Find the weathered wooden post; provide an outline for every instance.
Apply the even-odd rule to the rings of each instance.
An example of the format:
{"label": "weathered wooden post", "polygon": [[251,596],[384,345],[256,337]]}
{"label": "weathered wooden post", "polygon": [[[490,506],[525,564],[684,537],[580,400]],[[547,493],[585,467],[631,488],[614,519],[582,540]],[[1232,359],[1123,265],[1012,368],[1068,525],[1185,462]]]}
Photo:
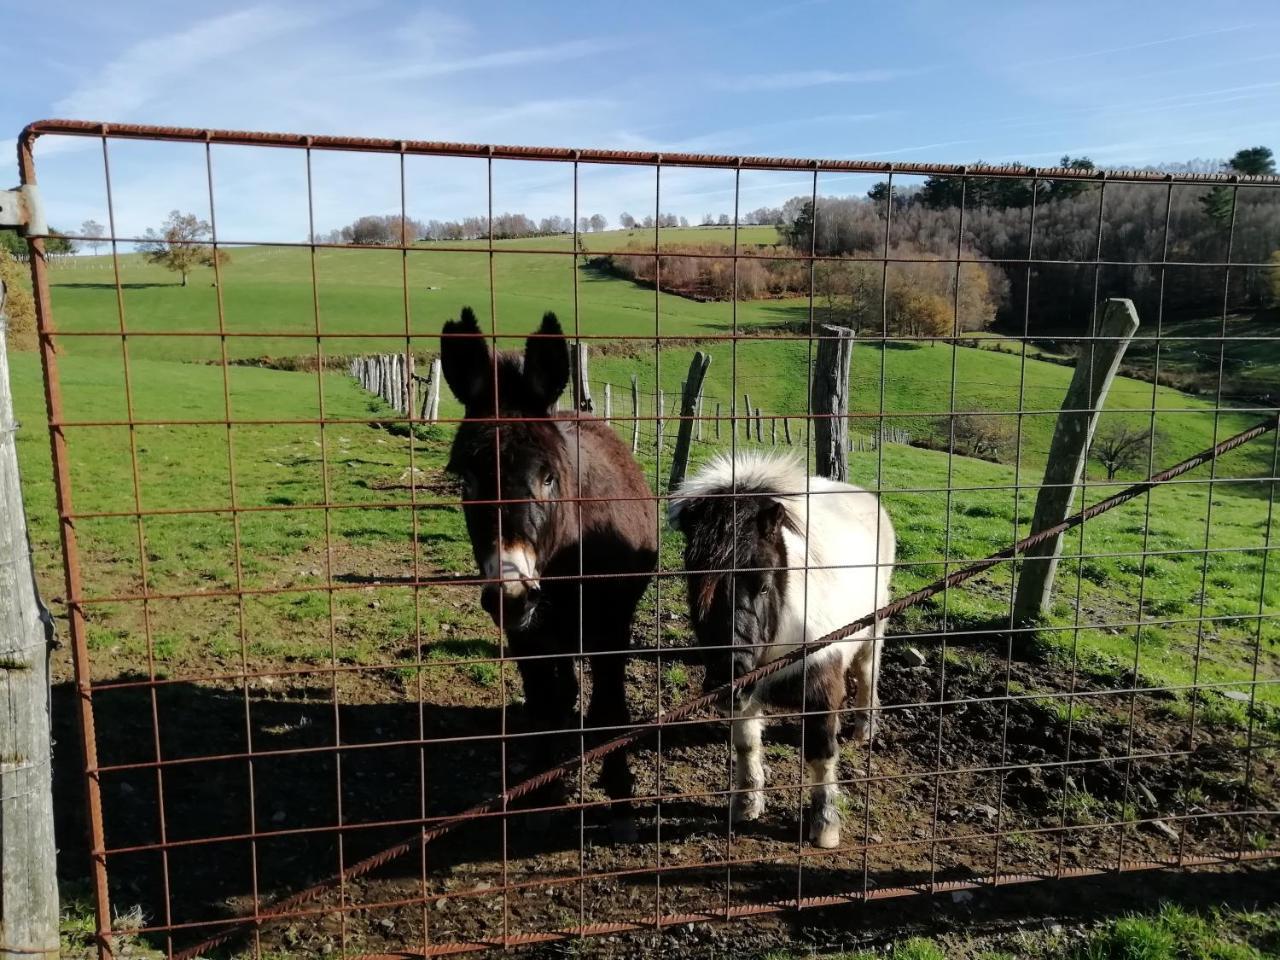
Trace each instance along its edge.
{"label": "weathered wooden post", "polygon": [[742,419],[744,439],[748,441],[751,439],[751,419],[753,407],[751,403],[749,394],[744,393],[743,397],[744,401],[744,415]]}
{"label": "weathered wooden post", "polygon": [[433,424],[438,421],[440,396],[442,377],[441,360],[437,355],[432,361],[424,406],[425,412],[424,419]]}
{"label": "weathered wooden post", "polygon": [[773,416],[770,420],[771,427],[770,430],[770,441],[772,446],[777,446],[777,418]]}
{"label": "weathered wooden post", "polygon": [[822,325],[815,362],[810,409],[814,419],[813,424],[816,471],[821,476],[840,481],[849,479],[847,421],[849,398],[849,382],[854,332],[850,328]]}
{"label": "weathered wooden post", "polygon": [[721,437],[721,403],[716,401],[715,409],[714,437],[716,441],[719,441]]}
{"label": "weathered wooden post", "polygon": [[762,416],[760,407],[755,407],[755,428],[756,442],[762,444],[763,442]]}
{"label": "weathered wooden post", "polygon": [[788,446],[792,445],[792,437],[788,417],[784,417],[782,421],[783,425],[784,437],[785,442]]}
{"label": "weathered wooden post", "polygon": [[704,396],[700,392],[696,400],[695,411],[695,437],[700,443],[703,438],[703,406]]}
{"label": "weathered wooden post", "polygon": [[[1044,529],[1062,521],[1069,514],[1086,461],[1088,450],[1100,412],[1121,360],[1140,323],[1131,299],[1114,298],[1108,300],[1091,328],[1089,347],[1077,364],[1053,433],[1043,483],[1038,493],[1031,528],[1032,532]],[[1026,551],[1018,579],[1013,615],[1019,623],[1034,622],[1048,610],[1062,539],[1061,533]]]}
{"label": "weathered wooden post", "polygon": [[660,452],[662,448],[664,425],[665,402],[664,391],[658,387],[656,397],[656,450]]}
{"label": "weathered wooden post", "polygon": [[603,418],[606,423],[610,423],[612,415],[612,405],[611,384],[606,382],[603,387]]}
{"label": "weathered wooden post", "polygon": [[680,401],[680,419],[669,481],[669,490],[676,490],[683,481],[687,470],[694,423],[693,418],[699,402],[706,372],[711,360],[711,355],[696,351],[690,365]]}
{"label": "weathered wooden post", "polygon": [[593,412],[594,407],[590,392],[588,370],[588,343],[579,343],[570,351],[571,367],[571,380],[574,409],[583,412]]}
{"label": "weathered wooden post", "polygon": [[52,619],[39,598],[36,587],[19,479],[15,437],[16,428],[8,372],[6,321],[4,315],[4,285],[0,281],[0,631],[0,780],[0,957],[27,960],[37,956],[56,959],[59,953],[59,914],[51,780],[50,659],[53,632]]}
{"label": "weathered wooden post", "polygon": [[639,395],[637,374],[632,374],[631,379],[631,402],[632,424],[632,437],[631,450],[633,454],[638,453],[639,447],[640,432],[639,409]]}

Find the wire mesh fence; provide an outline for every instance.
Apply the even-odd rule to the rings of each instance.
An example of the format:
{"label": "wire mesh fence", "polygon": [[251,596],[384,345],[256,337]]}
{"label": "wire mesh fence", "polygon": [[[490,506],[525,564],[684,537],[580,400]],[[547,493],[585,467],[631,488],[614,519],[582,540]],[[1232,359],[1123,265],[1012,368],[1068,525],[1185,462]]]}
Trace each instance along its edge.
{"label": "wire mesh fence", "polygon": [[[41,235],[29,238],[57,503],[43,529],[62,549],[89,851],[100,951],[137,937],[183,960],[213,951],[339,950],[345,955],[438,955],[913,895],[1154,868],[1236,864],[1277,854],[1280,700],[1271,519],[1277,456],[1272,284],[1280,181],[1262,178],[712,157],[366,140],[46,121],[19,140],[22,182],[34,185],[39,137],[87,139],[102,189],[82,210],[105,218],[108,255],[46,264]],[[183,206],[207,218],[208,235],[146,237],[110,175],[137,144],[172,149],[202,186]],[[400,233],[369,245],[326,234],[332,156],[367,157]],[[239,233],[243,204],[234,175],[283,156],[293,162],[300,235]],[[436,161],[464,171],[485,211],[476,237],[424,240],[404,227],[443,192]],[[568,232],[500,237],[529,165],[558,179]],[[605,174],[645,179],[653,227],[594,230],[585,215],[610,194]],[[683,228],[662,212],[686,175],[733,208],[725,227]],[[1017,605],[1024,550],[1047,542],[1059,560],[1030,616]],[[745,208],[763,189],[794,194],[772,226],[745,225]],[[1114,296],[1136,303],[1137,331],[1106,326]]]}

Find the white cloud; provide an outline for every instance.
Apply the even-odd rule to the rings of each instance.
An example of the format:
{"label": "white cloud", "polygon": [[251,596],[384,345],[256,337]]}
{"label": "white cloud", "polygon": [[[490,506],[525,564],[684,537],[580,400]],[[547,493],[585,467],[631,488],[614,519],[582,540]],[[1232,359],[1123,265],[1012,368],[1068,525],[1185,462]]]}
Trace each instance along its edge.
{"label": "white cloud", "polygon": [[[298,11],[282,8],[254,7],[204,20],[178,32],[145,40],[130,47],[55,103],[58,115],[80,118],[115,120],[130,117],[165,92],[175,80],[190,77],[194,72],[247,48],[260,45],[297,28],[299,23],[308,21]],[[214,86],[224,81],[211,72],[207,82]]]}
{"label": "white cloud", "polygon": [[838,84],[859,84],[888,82],[919,72],[884,68],[852,71],[810,70],[717,77],[713,82],[716,87],[723,90],[750,91],[789,90]]}
{"label": "white cloud", "polygon": [[608,38],[598,38],[567,41],[560,43],[490,52],[448,61],[427,61],[405,65],[377,74],[376,78],[400,80],[441,76],[470,71],[489,70],[591,57],[628,46],[624,41]]}

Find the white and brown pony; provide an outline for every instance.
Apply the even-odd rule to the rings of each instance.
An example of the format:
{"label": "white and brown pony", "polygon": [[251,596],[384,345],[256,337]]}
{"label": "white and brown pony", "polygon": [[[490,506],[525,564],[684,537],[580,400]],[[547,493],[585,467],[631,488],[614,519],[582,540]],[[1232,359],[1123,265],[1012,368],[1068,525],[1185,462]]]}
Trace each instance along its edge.
{"label": "white and brown pony", "polygon": [[[810,476],[796,459],[755,454],[719,457],[687,480],[676,492],[668,509],[672,525],[684,533],[690,616],[707,664],[706,686],[713,689],[887,604],[895,550],[894,528],[875,495],[855,486]],[[879,623],[846,640],[835,643],[737,692],[731,706],[736,769],[730,815],[734,822],[757,820],[763,812],[765,772],[761,740],[765,709],[770,706],[804,711],[804,753],[811,784],[809,838],[822,849],[839,845],[841,820],[836,806],[839,716],[846,694],[846,676],[851,666],[855,677],[853,735],[864,743],[873,735],[878,672],[884,625]]]}

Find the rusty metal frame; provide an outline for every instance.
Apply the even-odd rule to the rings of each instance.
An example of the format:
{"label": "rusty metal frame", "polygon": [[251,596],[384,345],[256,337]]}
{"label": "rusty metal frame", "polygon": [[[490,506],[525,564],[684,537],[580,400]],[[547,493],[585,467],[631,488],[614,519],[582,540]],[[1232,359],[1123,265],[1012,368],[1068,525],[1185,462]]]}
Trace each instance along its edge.
{"label": "rusty metal frame", "polygon": [[[1210,555],[1224,552],[1261,553],[1263,581],[1254,613],[1209,615],[1202,581],[1199,616],[1178,620],[1143,616],[1142,599],[1136,619],[1117,619],[1111,626],[1141,630],[1169,622],[1195,623],[1197,671],[1205,627],[1225,618],[1254,624],[1252,690],[1280,682],[1258,675],[1263,623],[1275,617],[1264,608],[1272,513],[1262,548],[1210,546],[1211,513],[1206,517],[1203,547],[1162,552],[1149,547],[1151,490],[1163,484],[1204,484],[1211,495],[1215,486],[1268,483],[1274,493],[1275,455],[1271,475],[1262,477],[1218,476],[1217,457],[1278,428],[1275,407],[1225,404],[1225,348],[1228,341],[1270,342],[1272,337],[1226,335],[1230,271],[1271,264],[1234,261],[1235,195],[1243,185],[1280,189],[1280,177],[834,161],[309,136],[58,120],[31,123],[17,140],[21,185],[30,192],[36,185],[34,145],[41,135],[84,137],[101,141],[117,299],[118,329],[101,331],[59,331],[54,323],[44,242],[39,228],[28,233],[82,743],[98,948],[102,958],[115,955],[107,859],[131,854],[155,854],[161,859],[164,922],[148,923],[142,932],[163,939],[170,960],[190,960],[233,936],[252,931],[256,956],[263,925],[283,919],[315,920],[336,914],[341,930],[341,948],[348,955],[346,920],[351,913],[399,906],[421,907],[424,938],[420,944],[385,956],[440,956],[602,934],[661,930],[667,926],[967,889],[997,889],[1012,884],[1174,867],[1233,865],[1280,856],[1280,849],[1245,850],[1245,822],[1250,817],[1280,818],[1280,809],[1232,809],[1198,814],[1185,808],[1162,821],[1239,820],[1239,842],[1231,855],[1196,856],[1185,849],[1185,831],[1174,856],[1160,861],[1126,858],[1124,844],[1130,830],[1153,819],[1128,816],[1103,822],[1067,824],[1065,810],[1057,825],[1010,830],[1004,822],[1003,778],[1026,765],[1009,762],[1007,751],[1009,705],[1027,699],[1060,699],[1068,704],[1068,754],[1040,765],[1060,773],[1092,764],[1124,764],[1125,796],[1134,763],[1153,760],[1190,764],[1192,747],[1147,751],[1135,749],[1133,704],[1143,695],[1175,691],[1192,693],[1241,685],[1203,681],[1197,672],[1190,685],[1153,687],[1139,682],[1136,644],[1132,682],[1098,691],[1074,683],[1077,664],[1073,655],[1071,690],[1018,694],[1010,686],[1011,648],[1018,636],[1031,630],[1011,622],[998,633],[1009,638],[1003,694],[984,698],[1004,705],[1001,761],[974,768],[948,764],[942,754],[942,708],[961,703],[946,696],[945,681],[935,696],[906,704],[884,704],[884,712],[913,707],[938,710],[936,763],[911,774],[874,774],[869,750],[862,774],[841,782],[870,794],[873,784],[919,777],[933,781],[932,830],[924,840],[870,840],[870,803],[860,841],[845,844],[841,851],[862,853],[862,877],[843,895],[805,895],[802,876],[806,861],[813,861],[826,852],[795,848],[796,896],[759,903],[734,903],[731,871],[763,858],[735,857],[729,844],[720,860],[589,872],[584,859],[585,833],[579,832],[578,875],[515,882],[508,876],[506,825],[510,802],[535,788],[583,769],[587,763],[662,730],[690,724],[726,723],[695,716],[715,701],[717,691],[664,710],[660,694],[651,720],[624,729],[607,729],[612,738],[589,750],[580,738],[580,755],[511,786],[506,782],[506,762],[501,795],[452,816],[427,815],[429,778],[422,752],[418,775],[422,803],[417,818],[346,823],[343,816],[342,757],[353,752],[430,744],[498,741],[503,750],[530,735],[507,730],[505,680],[512,661],[504,656],[430,663],[495,663],[504,679],[501,732],[428,738],[423,725],[422,669],[426,665],[420,594],[429,587],[472,587],[487,581],[473,575],[430,576],[421,568],[416,536],[420,510],[457,508],[457,500],[430,497],[411,480],[408,497],[383,502],[336,502],[331,492],[326,427],[362,423],[420,423],[413,414],[366,419],[326,417],[324,400],[325,343],[382,338],[409,356],[414,344],[435,338],[411,330],[407,257],[413,247],[402,235],[401,242],[377,248],[400,251],[402,258],[403,328],[365,333],[324,332],[317,284],[316,251],[369,247],[316,242],[310,159],[314,151],[351,151],[399,157],[399,212],[406,215],[404,164],[407,156],[469,158],[486,165],[490,224],[493,218],[493,160],[551,161],[573,166],[574,236],[577,236],[578,168],[582,164],[642,166],[655,172],[655,211],[660,213],[662,168],[716,169],[734,173],[734,244],[731,253],[680,253],[681,256],[731,260],[735,278],[739,260],[748,259],[737,242],[741,171],[791,171],[813,175],[812,197],[817,198],[819,174],[946,175],[962,182],[955,256],[940,262],[954,264],[957,279],[966,258],[963,246],[964,189],[973,179],[1072,180],[1099,184],[1097,255],[1086,260],[1054,260],[1035,257],[1036,190],[1032,200],[1026,257],[995,261],[1005,265],[1024,265],[1029,279],[1034,265],[1092,265],[1096,286],[1100,269],[1110,265],[1159,269],[1161,315],[1154,336],[1156,373],[1150,405],[1129,412],[1155,415],[1161,345],[1176,339],[1218,343],[1218,381],[1213,406],[1193,409],[1215,416],[1213,447],[1158,472],[1148,450],[1148,480],[1136,484],[1087,480],[1093,491],[1110,486],[1118,490],[1049,530],[1038,531],[983,559],[953,555],[949,508],[943,558],[899,564],[939,567],[945,576],[785,657],[731,682],[737,688],[772,673],[849,634],[941,594],[943,627],[935,632],[913,632],[916,641],[937,641],[945,648],[948,591],[997,565],[1012,560],[1031,544],[1074,528],[1083,531],[1084,521],[1138,497],[1146,497],[1143,548],[1137,554],[1087,551],[1082,539],[1078,548],[1064,547],[1063,562],[1136,555],[1142,562],[1141,591],[1146,587],[1146,563],[1163,552],[1201,556],[1205,582]],[[311,251],[312,329],[228,330],[219,282],[216,330],[138,331],[127,328],[117,246],[140,238],[118,235],[114,224],[108,143],[117,139],[203,144],[215,249],[256,242],[218,235],[211,148],[216,145],[280,148],[305,153],[310,243],[266,243],[265,246],[303,248]],[[359,665],[342,664],[336,654],[335,594],[368,585],[336,582],[332,569],[333,512],[338,510],[408,509],[415,532],[411,574],[393,586],[413,592],[416,660]],[[1158,260],[1109,261],[1101,257],[1106,191],[1109,184],[1229,186],[1234,200],[1226,260],[1210,262],[1169,260],[1167,202],[1164,248]],[[473,820],[497,820],[503,825],[502,884],[482,890],[453,891],[447,898],[502,895],[500,932],[482,939],[432,942],[428,902],[442,895],[429,893],[428,842]],[[134,415],[129,383],[129,339],[146,337],[218,338],[223,385],[224,418],[145,420]],[[182,425],[225,429],[228,447],[228,502],[214,506],[171,505],[143,508],[137,453],[138,429]],[[236,337],[312,341],[316,360],[318,417],[296,419],[239,418],[232,415],[228,346]],[[319,429],[323,501],[302,505],[258,505],[238,502],[234,439],[235,425],[313,425]],[[155,672],[149,606],[156,601],[200,596],[233,598],[239,611],[240,669],[211,675],[160,676]],[[150,518],[219,514],[230,518],[234,530],[235,588],[221,591],[150,591],[146,574],[145,526]],[[326,571],[322,582],[287,589],[246,587],[241,569],[240,517],[264,511],[311,511],[324,513]],[[245,628],[245,598],[279,592],[326,592],[328,600],[329,663],[281,670],[251,670]],[[164,758],[160,747],[157,691],[174,682],[228,683],[240,691],[244,706],[246,751]],[[180,922],[171,917],[168,853],[205,845],[248,842],[252,867],[252,913],[240,918]],[[202,837],[169,839],[163,806],[164,772],[199,763],[242,763],[248,772],[249,831]],[[332,695],[333,742],[306,748],[255,749],[250,714],[249,681],[262,677],[313,677],[327,679]],[[336,779],[334,824],[282,829],[266,828],[255,819],[254,766],[292,755],[332,755]],[[414,666],[418,684],[418,736],[365,743],[344,741],[340,732],[339,675]],[[61,338],[106,337],[120,340],[128,415],[124,419],[71,420],[64,415],[57,343]],[[133,510],[76,511],[68,450],[71,436],[80,429],[126,428],[130,440]],[[140,592],[87,595],[80,563],[76,521],[109,518],[133,521],[143,569]],[[257,875],[260,844],[283,836],[333,835],[338,845],[338,870],[331,879],[271,905],[263,902]],[[105,603],[139,603],[148,654],[148,677],[94,682],[88,641],[86,611]],[[1220,267],[1224,273],[1222,326],[1218,336],[1175,337],[1163,333],[1164,275],[1168,267]],[[94,692],[145,688],[150,698],[154,760],[100,764],[94,723]],[[152,771],[158,795],[159,842],[110,846],[102,808],[102,777],[129,771]],[[940,792],[944,776],[985,772],[1000,778],[1000,805],[993,829],[965,834],[939,834]],[[1090,697],[1128,698],[1128,745],[1117,755],[1073,758],[1070,747],[1075,702]],[[658,893],[653,914],[623,922],[587,923],[584,881],[626,876],[651,877]],[[565,885],[580,891],[577,921],[552,930],[513,934],[509,912],[510,893]],[[685,913],[662,910],[662,875],[723,866],[727,893],[721,909]],[[418,851],[420,858],[417,897],[358,902],[351,899],[347,884],[390,860]],[[927,883],[878,888],[870,882],[869,855],[877,849],[922,845],[931,851]],[[1001,872],[1001,848],[1013,832],[1042,834],[1059,842],[1056,868],[1040,875]],[[938,843],[966,839],[989,840],[995,847],[990,873],[964,881],[938,878]],[[661,363],[660,295],[663,252],[657,225],[651,249],[612,252],[654,256],[653,334],[593,334],[581,328],[575,271],[573,341],[635,341],[653,344],[655,363]],[[1113,863],[1071,867],[1063,859],[1066,836],[1080,831],[1119,829],[1121,841]],[[890,254],[891,199],[886,199],[884,247],[878,256],[842,257],[808,251],[791,255],[764,254],[761,259],[808,261],[811,349],[813,338],[813,271],[821,261],[857,260],[883,265],[924,261]],[[569,249],[495,249],[492,229],[485,244],[442,244],[438,250],[487,256],[493,328],[484,336],[497,338],[493,261],[498,254],[579,256],[576,243]],[[413,829],[407,840],[356,863],[348,863],[343,852],[343,836],[372,829]],[[1014,493],[1039,486],[1015,471],[1013,484],[967,488],[954,482],[950,452],[946,487],[888,488],[889,493],[1008,489]],[[1027,343],[1029,337],[1029,295],[1016,409],[1019,438],[1024,417],[1058,414],[1057,410],[1025,410]],[[642,799],[658,804],[676,799],[724,799],[728,790],[664,791],[658,750],[658,791]],[[951,396],[946,412],[954,428],[958,352],[955,336],[893,336],[893,340],[952,344]],[[1217,420],[1225,411],[1254,413],[1261,418],[1253,427],[1219,442]],[[766,338],[739,330],[735,291],[731,333],[709,333],[698,338],[727,343],[734,352],[735,387],[738,343]],[[849,418],[878,422],[940,411],[884,412],[885,362],[882,354],[879,413],[853,413]],[[1262,739],[1251,711],[1247,732],[1245,779],[1252,776],[1255,749],[1275,749],[1277,744]],[[608,804],[579,796],[559,810],[577,810],[580,815]],[[1212,467],[1208,478],[1178,478],[1204,463]],[[633,652],[662,662],[664,646]],[[1082,624],[1077,596],[1075,625],[1046,629],[1074,631],[1077,637]],[[306,905],[336,891],[339,905]],[[192,946],[175,947],[175,936],[203,938]],[[659,571],[658,588],[684,571]],[[1195,740],[1197,699],[1193,695],[1190,737]],[[797,719],[811,714],[806,708],[779,715]],[[1094,337],[1069,337],[1091,349]],[[812,421],[817,415],[808,410],[791,418]],[[788,783],[765,788],[775,792],[796,789]],[[675,419],[660,412],[636,420]],[[953,309],[959,311],[959,283],[955,285]],[[737,430],[730,429],[730,445],[737,447]],[[581,722],[567,733],[585,734]],[[1280,455],[1280,430],[1272,443]]]}

